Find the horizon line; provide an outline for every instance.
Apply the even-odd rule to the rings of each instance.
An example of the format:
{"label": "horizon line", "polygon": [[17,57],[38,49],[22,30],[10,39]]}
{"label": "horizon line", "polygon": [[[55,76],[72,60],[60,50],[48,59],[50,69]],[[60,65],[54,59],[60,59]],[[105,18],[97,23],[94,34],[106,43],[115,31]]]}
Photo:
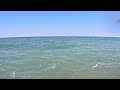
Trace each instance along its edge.
{"label": "horizon line", "polygon": [[4,37],[0,37],[1,38],[31,38],[34,37],[32,38],[39,37],[109,37],[120,38],[120,36],[78,36],[72,35],[74,36],[69,36],[65,35],[67,36],[16,36]]}

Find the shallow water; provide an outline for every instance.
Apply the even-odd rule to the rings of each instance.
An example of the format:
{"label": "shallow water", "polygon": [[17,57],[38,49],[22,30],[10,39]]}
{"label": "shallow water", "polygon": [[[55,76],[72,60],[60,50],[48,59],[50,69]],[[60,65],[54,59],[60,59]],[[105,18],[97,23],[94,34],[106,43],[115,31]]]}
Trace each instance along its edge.
{"label": "shallow water", "polygon": [[35,79],[33,78],[40,79],[52,79],[50,78],[57,79],[55,78],[62,79],[76,79],[74,78],[86,79],[93,78],[91,79],[102,78],[109,79],[120,78],[120,38],[104,37],[27,37],[23,38],[1,38],[0,41],[0,78],[3,79],[12,79],[16,78],[21,79],[28,79],[30,78]]}

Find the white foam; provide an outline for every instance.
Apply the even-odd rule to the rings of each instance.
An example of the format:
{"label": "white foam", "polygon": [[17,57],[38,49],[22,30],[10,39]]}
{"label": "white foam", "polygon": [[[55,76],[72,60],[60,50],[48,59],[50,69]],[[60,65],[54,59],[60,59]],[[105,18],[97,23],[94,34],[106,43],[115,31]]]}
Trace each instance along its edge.
{"label": "white foam", "polygon": [[52,67],[53,70],[55,67]]}
{"label": "white foam", "polygon": [[56,65],[52,66],[54,67],[50,67],[53,69],[55,69]]}
{"label": "white foam", "polygon": [[13,78],[15,78],[15,73],[13,71]]}

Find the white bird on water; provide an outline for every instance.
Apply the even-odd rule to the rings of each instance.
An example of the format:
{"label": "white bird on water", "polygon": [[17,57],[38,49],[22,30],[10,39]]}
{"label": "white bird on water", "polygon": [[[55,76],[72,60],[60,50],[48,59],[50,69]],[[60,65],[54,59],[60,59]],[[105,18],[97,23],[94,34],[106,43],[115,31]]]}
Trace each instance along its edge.
{"label": "white bird on water", "polygon": [[94,68],[98,66],[98,65],[97,63],[96,65],[91,68]]}

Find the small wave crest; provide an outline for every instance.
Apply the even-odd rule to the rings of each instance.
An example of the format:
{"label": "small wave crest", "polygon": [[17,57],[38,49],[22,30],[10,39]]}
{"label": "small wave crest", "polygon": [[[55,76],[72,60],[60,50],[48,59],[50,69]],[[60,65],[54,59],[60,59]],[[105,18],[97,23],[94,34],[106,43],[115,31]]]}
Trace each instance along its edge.
{"label": "small wave crest", "polygon": [[56,67],[56,65],[52,65],[54,66],[49,67],[46,69],[44,70],[46,71],[50,69],[55,69]]}

